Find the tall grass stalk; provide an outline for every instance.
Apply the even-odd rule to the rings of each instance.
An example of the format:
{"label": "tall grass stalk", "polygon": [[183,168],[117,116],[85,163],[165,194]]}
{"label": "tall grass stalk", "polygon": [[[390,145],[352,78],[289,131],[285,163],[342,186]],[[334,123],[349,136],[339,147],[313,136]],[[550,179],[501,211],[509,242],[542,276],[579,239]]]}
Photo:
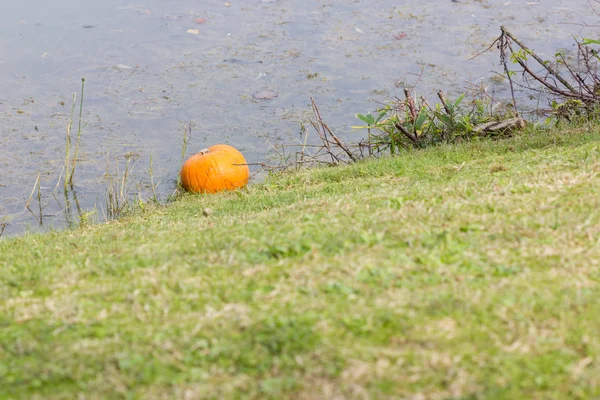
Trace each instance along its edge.
{"label": "tall grass stalk", "polygon": [[106,200],[105,204],[106,208],[105,219],[113,219],[123,214],[129,204],[127,196],[128,192],[127,188],[129,183],[129,180],[132,170],[130,163],[132,158],[126,156],[125,170],[121,173],[117,161],[116,170],[116,177],[114,177],[108,173],[109,169],[108,162],[107,165],[108,183]]}
{"label": "tall grass stalk", "polygon": [[[39,225],[43,227],[43,210],[41,190],[40,173],[38,173],[31,193],[26,203],[26,209],[39,221]],[[36,191],[37,188],[37,197],[39,209],[39,215],[36,215],[34,211],[30,207],[33,197]]]}
{"label": "tall grass stalk", "polygon": [[[186,123],[188,124],[184,124],[183,131],[182,149],[181,158],[181,167],[182,167],[185,161],[185,157],[187,150],[187,146],[191,136],[192,124],[191,122]],[[178,173],[177,180],[177,185],[174,193],[174,195],[177,191],[181,186],[181,178],[179,174]]]}
{"label": "tall grass stalk", "polygon": [[80,102],[79,115],[78,127],[77,138],[71,166],[71,170],[69,178],[69,185],[73,188],[73,181],[72,181],[76,166],[81,137],[82,127],[82,115],[84,95],[85,78],[83,76],[81,80],[82,81],[81,90]]}
{"label": "tall grass stalk", "polygon": [[158,198],[156,192],[156,187],[159,186],[154,184],[153,175],[153,155],[151,152],[150,157],[150,162],[149,169],[150,181],[152,193],[152,199],[154,203],[158,203]]}
{"label": "tall grass stalk", "polygon": [[71,171],[69,167],[70,161],[71,137],[71,131],[72,127],[75,104],[77,94],[73,92],[72,106],[71,104],[70,116],[67,124],[66,133],[65,161],[64,166],[65,175],[65,179],[63,183],[63,187],[66,192],[68,189],[68,185],[71,180],[70,175]]}
{"label": "tall grass stalk", "polygon": [[188,143],[191,136],[191,131],[192,125],[193,124],[189,123],[185,125],[184,126],[184,131],[183,135],[182,148],[181,165],[183,165],[185,158]]}

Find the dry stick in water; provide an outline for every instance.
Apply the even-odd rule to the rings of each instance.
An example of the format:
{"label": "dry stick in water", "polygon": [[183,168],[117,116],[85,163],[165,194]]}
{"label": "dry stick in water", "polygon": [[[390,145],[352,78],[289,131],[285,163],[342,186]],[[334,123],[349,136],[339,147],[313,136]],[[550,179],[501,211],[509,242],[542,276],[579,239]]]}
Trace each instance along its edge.
{"label": "dry stick in water", "polygon": [[[481,52],[476,54],[468,60],[471,60],[488,51],[496,44],[500,52],[500,61],[503,66],[504,71],[509,82],[512,100],[513,109],[517,117],[519,115],[516,104],[516,100],[514,91],[514,87],[510,72],[507,65],[506,58],[507,58],[506,54],[507,42],[505,38],[504,32],[503,31],[500,37],[499,37],[490,44],[490,46]],[[500,28],[503,29],[503,27]]]}
{"label": "dry stick in water", "polygon": [[503,65],[504,71],[508,79],[511,93],[513,108],[515,115],[519,117],[516,101],[514,86],[512,79],[511,74],[508,68],[507,61],[507,57],[506,53],[507,43],[503,36],[501,36],[498,46],[500,52],[500,56],[501,64]]}
{"label": "dry stick in water", "polygon": [[[565,97],[580,99],[586,99],[586,95],[574,93],[570,91],[566,91],[561,89],[556,86],[549,83],[546,79],[541,77],[531,70],[525,62],[519,58],[517,58],[517,63],[533,78],[551,91]],[[515,52],[509,42],[507,42],[507,46],[513,54]],[[593,96],[590,100],[594,101]]]}
{"label": "dry stick in water", "polygon": [[324,131],[321,131],[321,127],[315,122],[314,121],[310,121],[312,126],[313,126],[318,133],[321,140],[325,149],[327,154],[331,157],[331,163],[335,165],[339,163],[339,159],[331,150],[330,143],[328,140]]}
{"label": "dry stick in water", "polygon": [[[341,158],[341,153],[335,153],[335,147],[341,149],[352,161],[356,162],[358,158],[332,131],[323,120],[319,110],[313,98],[311,98],[311,103],[314,116],[314,120],[309,121],[318,134],[322,144],[318,145],[308,144],[306,129],[302,126],[301,131],[304,135],[304,140],[298,144],[284,145],[286,144],[269,146],[276,151],[281,161],[279,165],[271,165],[260,162],[240,164],[238,165],[258,166],[265,170],[275,171],[276,170],[284,170],[291,167],[301,165],[325,164],[330,165],[336,165],[341,162],[348,162]],[[286,147],[301,148],[294,153],[286,154]],[[331,161],[322,159],[323,156],[330,157]],[[289,161],[295,154],[296,159]],[[315,149],[314,153],[308,149]]]}
{"label": "dry stick in water", "polygon": [[507,49],[514,54],[514,50],[510,44],[510,41],[514,42],[524,51],[537,61],[549,74],[557,79],[568,91],[563,90],[558,87],[547,82],[545,78],[541,77],[531,70],[523,60],[519,57],[515,58],[516,62],[523,68],[526,73],[551,91],[562,96],[570,98],[576,98],[591,101],[598,101],[594,96],[586,96],[579,92],[568,83],[550,63],[545,62],[532,50],[527,47],[503,26],[501,26],[501,34],[488,48],[472,57],[471,59],[475,58],[489,50],[496,44],[500,52],[500,61],[502,65],[510,86],[513,108],[516,116],[519,116],[517,108],[513,82],[507,61],[508,57],[507,53]]}
{"label": "dry stick in water", "polygon": [[[502,33],[499,46],[501,50],[501,61],[504,65],[506,74],[510,78],[506,64],[506,55],[503,53],[507,47],[513,54],[514,51],[509,40],[511,40],[534,58],[548,73],[569,90],[562,89],[553,83],[549,83],[546,77],[542,77],[535,73],[520,57],[516,57],[516,61],[524,70],[531,77],[551,91],[563,97],[572,98],[591,103],[598,103],[600,99],[596,94],[586,94],[577,90],[565,80],[551,64],[544,61],[531,50],[524,45],[502,26]],[[511,85],[512,88],[512,80]]]}
{"label": "dry stick in water", "polygon": [[312,109],[315,116],[316,121],[310,121],[312,126],[314,127],[322,141],[326,149],[331,158],[333,163],[335,164],[340,161],[338,157],[334,155],[331,149],[329,140],[328,140],[326,131],[323,128],[318,122],[322,120],[313,98],[311,98]]}
{"label": "dry stick in water", "polygon": [[[580,88],[586,91],[589,95],[594,95],[594,93],[593,89],[589,87],[581,77],[580,74],[575,72],[571,67],[565,58],[563,54],[558,54],[557,57],[559,57],[563,64],[571,75],[577,82]],[[588,66],[586,64],[586,67],[590,67]]]}
{"label": "dry stick in water", "polygon": [[510,38],[514,42],[522,48],[526,53],[531,55],[535,60],[568,89],[574,94],[578,94],[578,91],[573,88],[558,72],[557,70],[553,68],[551,64],[545,62],[530,49],[522,43],[512,34],[503,26],[501,26],[501,30],[502,34]]}
{"label": "dry stick in water", "polygon": [[597,52],[593,51],[588,47],[578,42],[578,49],[583,58],[586,69],[591,77],[593,81],[594,86],[593,87],[595,90],[600,84],[600,77],[598,74],[598,64],[592,65],[590,63],[590,59],[598,57]]}
{"label": "dry stick in water", "polygon": [[337,136],[331,130],[325,122],[321,121],[321,123],[324,128],[334,140],[339,147],[347,154],[352,161],[356,162],[357,160],[356,156],[349,150]]}
{"label": "dry stick in water", "polygon": [[[325,132],[329,133],[329,134],[333,139],[337,145],[339,147],[347,154],[352,161],[356,162],[357,158],[343,143],[331,130],[328,126],[322,119],[319,111],[313,98],[311,98],[311,101],[314,114],[319,124],[323,129],[323,135],[326,138]],[[331,151],[327,138],[325,141],[327,149]],[[340,159],[336,157],[339,160]]]}

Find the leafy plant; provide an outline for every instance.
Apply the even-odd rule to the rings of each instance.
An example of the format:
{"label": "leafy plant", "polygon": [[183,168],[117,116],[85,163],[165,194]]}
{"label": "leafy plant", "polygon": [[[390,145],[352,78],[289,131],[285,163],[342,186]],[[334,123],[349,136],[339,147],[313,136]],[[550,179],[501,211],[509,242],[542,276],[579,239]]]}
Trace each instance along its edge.
{"label": "leafy plant", "polygon": [[353,126],[354,129],[368,129],[368,139],[362,143],[362,148],[368,148],[370,154],[388,151],[392,154],[396,154],[402,149],[414,147],[419,148],[434,144],[456,140],[459,137],[463,138],[473,134],[476,124],[488,121],[490,117],[486,115],[485,106],[481,100],[473,101],[470,108],[462,106],[465,97],[463,93],[454,100],[447,99],[442,92],[437,92],[440,102],[431,107],[423,97],[416,99],[405,89],[405,100],[396,98],[396,100],[385,105],[374,114],[356,114],[357,118],[367,124],[362,126]]}

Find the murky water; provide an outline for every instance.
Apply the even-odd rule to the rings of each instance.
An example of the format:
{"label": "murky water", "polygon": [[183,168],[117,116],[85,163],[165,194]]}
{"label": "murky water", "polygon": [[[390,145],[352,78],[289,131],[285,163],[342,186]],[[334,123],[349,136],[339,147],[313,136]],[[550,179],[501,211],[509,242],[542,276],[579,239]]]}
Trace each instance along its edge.
{"label": "murky water", "polygon": [[[83,211],[96,209],[96,217],[103,218],[106,190],[105,171],[123,171],[126,154],[134,163],[130,189],[135,194],[137,182],[148,184],[150,154],[153,158],[153,177],[162,198],[173,192],[180,163],[183,124],[193,124],[188,154],[212,144],[224,142],[237,146],[251,163],[269,158],[269,143],[289,142],[298,136],[299,124],[310,116],[310,96],[316,99],[324,118],[345,140],[357,140],[363,132],[350,129],[356,122],[354,114],[378,108],[376,102],[392,97],[398,81],[415,82],[414,74],[425,68],[417,90],[427,96],[438,90],[460,92],[468,82],[484,82],[500,93],[507,88],[494,86],[491,77],[500,70],[495,52],[467,61],[497,38],[503,24],[542,55],[550,56],[558,48],[573,49],[571,34],[580,34],[580,27],[565,22],[598,23],[586,0],[497,1],[408,0],[233,0],[229,1],[151,0],[136,2],[105,0],[100,2],[27,0],[3,5],[0,20],[0,221],[8,223],[3,236],[39,229],[37,218],[24,208],[39,172],[45,229],[66,226],[65,202],[60,189],[53,193],[64,162],[66,128],[73,92],[79,92],[82,76],[86,78],[83,116],[85,124],[74,183],[78,202]],[[276,99],[255,99],[252,94],[261,91],[278,93]],[[38,212],[37,191],[29,207]]]}

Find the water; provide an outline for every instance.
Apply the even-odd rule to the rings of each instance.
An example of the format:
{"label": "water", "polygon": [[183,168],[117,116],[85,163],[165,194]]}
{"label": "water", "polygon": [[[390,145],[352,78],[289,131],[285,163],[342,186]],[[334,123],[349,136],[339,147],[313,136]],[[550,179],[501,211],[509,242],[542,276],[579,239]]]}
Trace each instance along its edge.
{"label": "water", "polygon": [[[414,83],[419,72],[424,68],[416,90],[428,96],[440,88],[449,93],[461,92],[470,81],[489,85],[491,93],[506,94],[506,87],[492,83],[493,72],[502,72],[495,51],[469,61],[470,57],[484,49],[499,35],[499,26],[504,25],[543,56],[550,57],[557,48],[574,49],[570,34],[579,34],[582,27],[564,22],[598,22],[585,0],[494,1],[406,0],[302,1],[298,0],[178,1],[154,0],[133,3],[111,0],[99,2],[26,0],[3,5],[0,21],[0,223],[8,222],[3,236],[41,229],[64,227],[68,218],[61,189],[52,196],[64,162],[65,133],[73,92],[79,92],[82,76],[86,78],[82,143],[75,178],[75,192],[82,211],[96,210],[96,217],[103,219],[106,185],[105,171],[123,170],[127,155],[134,164],[130,190],[135,193],[138,182],[147,193],[149,158],[153,156],[153,177],[161,199],[173,192],[181,160],[183,124],[194,124],[187,154],[216,143],[230,143],[242,151],[250,163],[268,160],[270,143],[292,142],[298,135],[300,122],[306,122],[310,114],[310,96],[315,98],[327,123],[346,141],[358,140],[364,132],[349,128],[357,123],[353,114],[376,109],[379,102],[391,98],[400,82]],[[40,228],[36,217],[24,208],[39,172],[45,226]],[[252,98],[257,91],[277,92],[278,98],[262,100]],[[38,207],[36,195],[29,206],[37,213]]]}

